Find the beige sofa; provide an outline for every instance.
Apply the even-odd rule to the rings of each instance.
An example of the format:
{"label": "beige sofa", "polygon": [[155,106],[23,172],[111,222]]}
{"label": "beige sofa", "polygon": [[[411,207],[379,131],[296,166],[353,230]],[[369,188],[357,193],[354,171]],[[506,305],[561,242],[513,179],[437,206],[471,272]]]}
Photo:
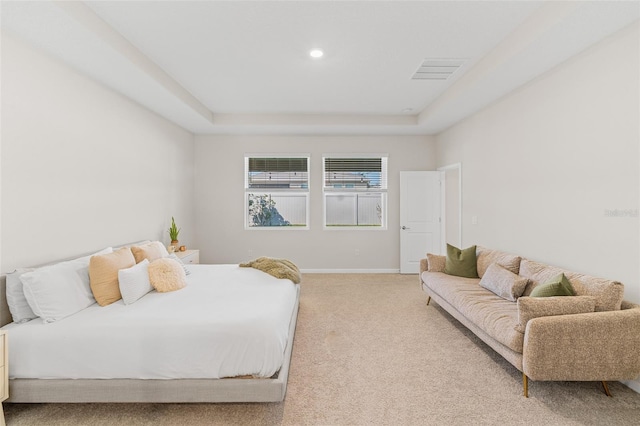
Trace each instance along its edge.
{"label": "beige sofa", "polygon": [[[640,373],[640,306],[623,301],[624,286],[619,282],[587,276],[525,259],[519,256],[485,248],[479,246],[476,251],[478,278],[463,278],[443,273],[446,257],[431,255],[421,261],[420,281],[423,289],[429,297],[427,304],[432,299],[523,373],[523,394],[528,397],[528,380],[543,381],[601,381],[606,394],[610,396],[606,381],[635,379]],[[534,287],[563,272],[573,286],[576,297],[528,297]],[[507,291],[506,297],[516,300],[511,301],[495,294],[493,286]],[[498,276],[492,271],[505,269],[511,272]],[[495,266],[487,273],[492,264],[500,265],[501,269]],[[505,283],[505,274],[512,278]]]}

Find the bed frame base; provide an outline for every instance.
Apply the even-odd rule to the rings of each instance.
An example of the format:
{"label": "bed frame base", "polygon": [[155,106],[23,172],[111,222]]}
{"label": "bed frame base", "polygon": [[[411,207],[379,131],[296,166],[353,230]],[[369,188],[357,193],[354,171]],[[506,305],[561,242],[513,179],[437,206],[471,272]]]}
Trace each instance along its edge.
{"label": "bed frame base", "polygon": [[19,379],[10,380],[10,398],[5,402],[16,403],[38,402],[51,403],[177,403],[234,402],[279,402],[283,400],[286,390],[286,379],[277,378],[273,379],[197,379],[151,380],[118,379],[92,380],[83,379],[71,380]]}
{"label": "bed frame base", "polygon": [[288,344],[285,349],[283,365],[275,377],[262,379],[238,378],[210,379],[179,379],[157,380],[116,379],[9,379],[9,398],[4,402],[13,403],[191,403],[267,402],[282,402],[285,396],[294,340],[299,304],[300,288],[298,284],[296,300],[290,323]]}

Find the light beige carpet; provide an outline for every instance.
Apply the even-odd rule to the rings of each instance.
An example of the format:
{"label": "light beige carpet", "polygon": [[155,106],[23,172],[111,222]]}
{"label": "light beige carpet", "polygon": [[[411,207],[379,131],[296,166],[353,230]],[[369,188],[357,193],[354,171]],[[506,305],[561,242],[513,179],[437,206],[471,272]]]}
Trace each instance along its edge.
{"label": "light beige carpet", "polygon": [[605,396],[599,383],[563,382],[530,382],[529,399],[522,397],[521,374],[434,303],[429,306],[415,276],[368,274],[305,274],[301,286],[301,301],[287,394],[284,403],[258,404],[4,404],[8,425],[209,425],[222,424],[245,425],[527,425],[640,425],[640,395],[619,383],[610,383],[613,399]]}

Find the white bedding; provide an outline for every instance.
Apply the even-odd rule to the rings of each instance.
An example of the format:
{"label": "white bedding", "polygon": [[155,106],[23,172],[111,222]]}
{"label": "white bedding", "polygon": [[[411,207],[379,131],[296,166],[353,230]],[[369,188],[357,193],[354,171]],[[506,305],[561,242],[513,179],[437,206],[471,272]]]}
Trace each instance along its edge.
{"label": "white bedding", "polygon": [[179,291],[164,293],[150,292],[132,305],[125,305],[122,300],[104,307],[94,304],[71,316],[50,324],[45,324],[39,318],[23,324],[10,324],[2,328],[8,330],[10,378],[110,379],[115,378],[148,379],[219,378],[247,375],[270,377],[281,368],[289,335],[289,327],[299,287],[288,280],[278,279],[258,270],[230,265],[188,265],[191,274],[187,276],[187,286]]}

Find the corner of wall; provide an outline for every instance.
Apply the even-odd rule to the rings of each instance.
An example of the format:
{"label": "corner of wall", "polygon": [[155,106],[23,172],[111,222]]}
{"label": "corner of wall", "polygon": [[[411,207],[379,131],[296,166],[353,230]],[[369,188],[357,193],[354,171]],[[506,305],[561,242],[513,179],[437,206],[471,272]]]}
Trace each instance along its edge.
{"label": "corner of wall", "polygon": [[640,379],[638,379],[634,380],[622,381],[620,382],[622,383],[633,390],[638,393],[640,393]]}

